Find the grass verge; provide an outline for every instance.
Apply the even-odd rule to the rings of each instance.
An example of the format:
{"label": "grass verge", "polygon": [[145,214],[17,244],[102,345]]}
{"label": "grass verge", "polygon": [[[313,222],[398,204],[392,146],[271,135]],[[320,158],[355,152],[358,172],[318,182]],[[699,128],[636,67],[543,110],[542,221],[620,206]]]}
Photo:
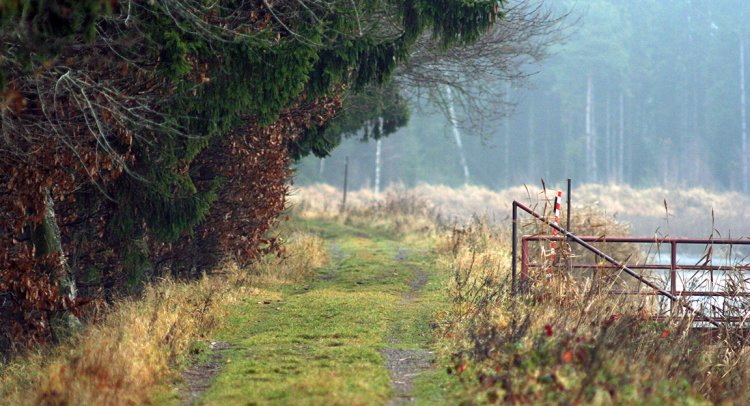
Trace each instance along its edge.
{"label": "grass verge", "polygon": [[[156,281],[146,286],[141,297],[119,301],[106,310],[102,322],[88,326],[80,333],[61,344],[19,357],[0,366],[0,404],[140,404],[152,402],[180,401],[180,395],[175,384],[179,382],[179,371],[190,362],[189,353],[202,347],[217,329],[224,325],[226,316],[231,307],[249,298],[266,297],[266,292],[256,286],[272,282],[276,284],[290,283],[310,274],[311,269],[327,261],[321,242],[317,237],[301,233],[291,234],[287,259],[272,257],[266,258],[250,269],[240,269],[229,263],[213,275],[192,282],[178,281],[168,278]],[[282,267],[285,272],[273,272]]]}

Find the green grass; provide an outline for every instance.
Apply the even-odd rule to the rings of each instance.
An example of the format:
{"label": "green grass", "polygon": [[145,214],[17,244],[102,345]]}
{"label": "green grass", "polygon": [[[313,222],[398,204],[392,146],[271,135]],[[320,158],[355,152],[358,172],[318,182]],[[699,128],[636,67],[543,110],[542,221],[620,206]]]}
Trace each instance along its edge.
{"label": "green grass", "polygon": [[[428,348],[433,340],[431,323],[436,313],[445,306],[444,286],[448,276],[435,265],[430,240],[423,237],[395,238],[374,230],[365,230],[325,221],[305,221],[301,227],[326,239],[332,260],[330,265],[318,271],[312,280],[300,285],[266,287],[269,297],[250,296],[232,311],[228,325],[216,338],[230,343],[232,348],[224,352],[225,363],[214,383],[204,394],[201,404],[385,404],[393,395],[389,374],[379,350],[387,347],[405,349]],[[444,368],[438,366],[422,373],[422,378],[415,381],[414,393],[427,404],[447,403],[450,379]],[[420,272],[426,272],[427,282],[413,298],[405,299],[404,295],[411,291],[411,285]]]}
{"label": "green grass", "polygon": [[457,404],[461,403],[459,396],[463,393],[464,389],[455,375],[451,375],[447,373],[446,368],[441,366],[447,363],[438,361],[435,368],[426,371],[416,377],[414,384],[414,389],[415,405],[422,405]]}

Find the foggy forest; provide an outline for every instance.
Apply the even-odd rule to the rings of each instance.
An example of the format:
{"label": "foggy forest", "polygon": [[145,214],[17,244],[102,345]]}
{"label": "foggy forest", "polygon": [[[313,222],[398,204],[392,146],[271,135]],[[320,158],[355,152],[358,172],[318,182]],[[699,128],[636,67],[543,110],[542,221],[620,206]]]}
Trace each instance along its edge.
{"label": "foggy forest", "polygon": [[[543,40],[552,42],[543,54],[524,60],[515,81],[485,81],[480,85],[497,88],[495,100],[482,100],[488,113],[477,117],[463,109],[473,104],[447,98],[411,98],[409,122],[381,142],[360,143],[363,129],[350,132],[348,139],[325,160],[307,158],[298,164],[296,180],[304,185],[321,181],[339,185],[343,180],[343,162],[348,155],[352,162],[351,180],[354,188],[375,188],[376,149],[381,148],[381,187],[394,183],[409,185],[424,183],[458,186],[466,183],[498,189],[524,183],[538,184],[541,177],[553,184],[570,177],[580,183],[625,183],[637,186],[666,186],[674,188],[699,185],[711,190],[748,192],[747,93],[746,47],[749,39],[744,17],[750,14],[750,3],[742,1],[669,0],[659,1],[642,0],[630,1],[606,0],[574,1],[548,0],[541,6],[566,19]],[[458,131],[462,146],[457,145],[454,130]],[[444,103],[456,104],[448,113]],[[466,157],[466,167],[462,166],[462,155]]]}

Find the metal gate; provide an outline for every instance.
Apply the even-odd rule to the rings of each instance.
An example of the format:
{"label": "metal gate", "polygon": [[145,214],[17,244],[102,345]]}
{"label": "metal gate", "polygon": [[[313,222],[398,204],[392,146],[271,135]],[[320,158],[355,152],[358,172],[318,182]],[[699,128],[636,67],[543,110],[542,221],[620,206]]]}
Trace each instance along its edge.
{"label": "metal gate", "polygon": [[[570,260],[566,265],[567,270],[572,273],[589,271],[616,272],[629,276],[637,285],[637,289],[609,289],[607,293],[615,295],[657,295],[668,301],[670,314],[680,307],[695,315],[695,321],[707,323],[717,326],[722,322],[743,322],[750,318],[750,313],[728,316],[716,309],[717,304],[739,298],[750,297],[750,292],[744,290],[738,291],[734,285],[733,290],[728,290],[726,284],[713,282],[726,279],[729,272],[741,275],[741,286],[750,281],[744,277],[744,272],[750,270],[750,266],[746,264],[715,264],[711,255],[715,247],[750,246],[750,239],[707,239],[589,236],[577,236],[519,202],[513,201],[512,282],[511,288],[514,295],[528,284],[536,270],[547,268],[551,265],[540,260],[534,261],[530,259],[530,244],[550,241],[564,241],[581,247],[592,254],[594,259],[592,262]],[[660,247],[669,247],[669,261],[665,263],[650,263],[628,264],[624,261],[619,261],[593,245],[597,243],[630,244],[654,244]],[[561,235],[521,235],[521,273],[517,275],[518,208],[527,213],[550,228],[558,231]],[[679,260],[679,248],[693,245],[703,245],[709,247],[708,253],[697,264],[682,264]],[[687,283],[683,276],[690,272],[705,274],[710,282],[708,287],[696,288]],[[660,273],[666,277],[666,283],[659,283],[650,276]]]}

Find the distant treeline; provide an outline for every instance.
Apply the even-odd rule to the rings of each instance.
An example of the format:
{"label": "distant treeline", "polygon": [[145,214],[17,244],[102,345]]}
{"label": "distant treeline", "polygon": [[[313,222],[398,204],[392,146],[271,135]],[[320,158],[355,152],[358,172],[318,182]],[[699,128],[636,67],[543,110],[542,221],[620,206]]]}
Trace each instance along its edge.
{"label": "distant treeline", "polygon": [[[605,0],[547,0],[545,5],[559,14],[568,13],[567,21],[573,26],[555,47],[550,58],[539,65],[529,66],[529,87],[517,89],[502,81],[481,84],[507,90],[505,100],[518,103],[509,119],[502,119],[503,110],[479,127],[468,125],[467,114],[457,102],[456,115],[462,126],[463,148],[470,174],[469,182],[498,188],[523,182],[538,182],[540,178],[553,182],[570,177],[582,182],[623,182],[644,186],[704,186],[714,189],[748,191],[749,173],[745,104],[746,54],[750,40],[744,17],[750,14],[750,2],[735,0],[718,1],[698,0],[629,1]],[[400,181],[408,185],[423,182],[457,185],[465,183],[464,172],[449,118],[435,107],[425,112],[415,109],[408,125],[381,144],[382,185]],[[376,145],[350,140],[324,162],[311,158],[299,164],[298,177],[299,182],[322,181],[341,183],[344,156],[351,156],[350,183],[359,186],[374,185]],[[437,104],[421,102],[423,107]]]}

